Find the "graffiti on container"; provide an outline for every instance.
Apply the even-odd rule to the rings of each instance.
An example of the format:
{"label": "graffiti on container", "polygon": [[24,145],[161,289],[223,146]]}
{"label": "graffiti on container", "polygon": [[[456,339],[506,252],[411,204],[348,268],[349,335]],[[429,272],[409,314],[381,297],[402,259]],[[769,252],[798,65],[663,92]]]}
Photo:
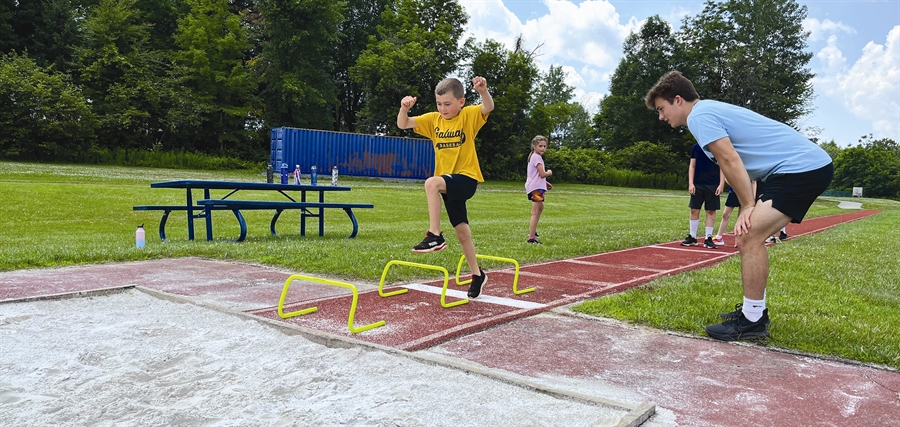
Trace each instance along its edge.
{"label": "graffiti on container", "polygon": [[348,160],[348,170],[373,172],[377,176],[413,178],[419,178],[423,179],[429,177],[434,172],[426,165],[415,164],[414,158],[409,158],[405,156],[399,158],[397,153],[384,153],[362,152]]}

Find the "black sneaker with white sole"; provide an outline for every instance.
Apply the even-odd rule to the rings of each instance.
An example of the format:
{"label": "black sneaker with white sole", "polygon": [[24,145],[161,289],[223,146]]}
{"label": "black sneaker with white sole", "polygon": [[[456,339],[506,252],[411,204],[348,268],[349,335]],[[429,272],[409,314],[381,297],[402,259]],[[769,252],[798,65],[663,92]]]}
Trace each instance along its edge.
{"label": "black sneaker with white sole", "polygon": [[681,243],[682,246],[696,246],[699,244],[698,243],[697,239],[689,234]]}
{"label": "black sneaker with white sole", "polygon": [[447,246],[445,240],[442,235],[442,233],[435,235],[428,230],[424,239],[412,249],[413,252],[420,253],[426,253],[439,251],[445,249]]}
{"label": "black sneaker with white sole", "polygon": [[784,231],[781,231],[779,237],[780,240],[783,241],[787,240],[789,238],[788,234]]}
{"label": "black sneaker with white sole", "polygon": [[711,235],[709,235],[705,238],[704,243],[704,247],[707,248],[713,249],[717,249],[717,247],[715,244]]}
{"label": "black sneaker with white sole", "polygon": [[481,274],[477,276],[473,274],[472,277],[472,281],[467,293],[469,298],[478,298],[481,294],[483,289],[487,282],[487,277],[484,271],[479,267],[480,272]]}

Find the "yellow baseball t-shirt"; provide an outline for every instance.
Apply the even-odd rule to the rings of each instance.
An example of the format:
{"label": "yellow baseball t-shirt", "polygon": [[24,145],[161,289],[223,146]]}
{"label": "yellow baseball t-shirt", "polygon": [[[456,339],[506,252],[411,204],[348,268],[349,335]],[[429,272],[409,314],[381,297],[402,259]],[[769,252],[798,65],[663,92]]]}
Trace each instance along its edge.
{"label": "yellow baseball t-shirt", "polygon": [[484,182],[475,148],[475,136],[482,126],[486,123],[487,115],[481,115],[481,105],[471,105],[463,108],[457,116],[449,120],[445,119],[437,112],[431,112],[415,117],[416,125],[413,131],[432,140],[435,150],[435,168],[434,177],[446,174],[461,174],[474,179],[479,183]]}

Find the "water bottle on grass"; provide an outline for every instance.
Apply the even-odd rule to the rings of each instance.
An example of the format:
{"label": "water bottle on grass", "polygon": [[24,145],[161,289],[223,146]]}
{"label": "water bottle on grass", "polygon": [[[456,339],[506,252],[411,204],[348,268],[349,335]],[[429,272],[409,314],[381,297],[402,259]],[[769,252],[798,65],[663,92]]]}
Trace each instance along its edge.
{"label": "water bottle on grass", "polygon": [[286,163],[282,163],[281,168],[281,184],[288,184],[288,173],[289,173],[287,164]]}
{"label": "water bottle on grass", "polygon": [[311,180],[311,185],[317,185],[317,166],[313,165],[310,170]]}
{"label": "water bottle on grass", "polygon": [[294,184],[297,185],[301,185],[301,173],[300,166],[298,165],[297,164],[293,174],[294,176]]}
{"label": "water bottle on grass", "polygon": [[139,248],[144,248],[145,246],[145,232],[143,227],[143,223],[139,225],[136,231],[136,247]]}
{"label": "water bottle on grass", "polygon": [[338,168],[335,164],[335,166],[333,166],[331,176],[332,174],[331,181],[331,185],[333,186],[337,186],[338,184]]}

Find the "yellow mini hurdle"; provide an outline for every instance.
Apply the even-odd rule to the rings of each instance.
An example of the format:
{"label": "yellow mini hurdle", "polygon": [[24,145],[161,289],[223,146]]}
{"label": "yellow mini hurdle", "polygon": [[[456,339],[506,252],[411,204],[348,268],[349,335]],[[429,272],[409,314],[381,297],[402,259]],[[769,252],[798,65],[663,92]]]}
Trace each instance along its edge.
{"label": "yellow mini hurdle", "polygon": [[391,260],[386,265],[382,274],[378,289],[379,295],[383,297],[387,297],[406,293],[409,289],[401,289],[386,293],[383,291],[383,287],[386,276],[391,266],[398,265],[435,270],[443,272],[444,278],[440,301],[443,308],[448,308],[468,303],[468,299],[461,300],[450,303],[446,303],[446,295],[449,279],[449,272],[444,268],[439,266],[396,260]]}
{"label": "yellow mini hurdle", "polygon": [[[520,290],[518,290],[517,286],[519,275],[519,265],[517,261],[513,259],[486,255],[477,254],[476,258],[486,259],[510,263],[515,265],[515,271],[513,285],[513,292],[518,295],[534,291],[536,288],[531,288]],[[456,272],[456,284],[460,286],[470,284],[472,280],[470,279],[464,281],[460,281],[460,274],[465,257],[463,254],[459,261]]]}
{"label": "yellow mini hurdle", "polygon": [[378,321],[358,328],[354,327],[354,320],[358,299],[358,289],[352,284],[325,279],[302,275],[292,275],[286,280],[277,308],[277,312],[281,318],[288,318],[308,314],[318,310],[317,306],[288,313],[284,313],[283,308],[289,287],[292,281],[297,280],[303,280],[323,284],[341,287],[349,289],[353,291],[352,301],[348,318],[348,328],[351,333],[356,334],[368,330],[383,326],[387,323],[384,320]]}

